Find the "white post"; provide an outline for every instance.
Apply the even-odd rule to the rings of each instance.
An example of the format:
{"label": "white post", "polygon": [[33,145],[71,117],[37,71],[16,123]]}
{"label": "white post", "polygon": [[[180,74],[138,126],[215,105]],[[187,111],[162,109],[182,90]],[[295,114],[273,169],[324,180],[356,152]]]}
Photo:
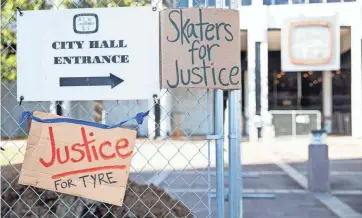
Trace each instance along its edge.
{"label": "white post", "polygon": [[[261,110],[262,130],[262,138],[273,136],[272,120],[268,108],[268,41],[264,40],[261,44],[260,52],[261,70],[260,74],[261,78]],[[267,30],[265,30],[264,35],[265,39],[267,39]]]}
{"label": "white post", "polygon": [[247,96],[248,101],[246,105],[248,106],[247,112],[248,116],[248,129],[249,141],[257,141],[258,138],[256,126],[254,122],[254,118],[256,110],[256,103],[255,82],[255,41],[253,37],[252,30],[248,28],[248,43],[247,52],[248,60],[247,81],[248,92],[244,95],[248,95],[248,98]]}
{"label": "white post", "polygon": [[323,110],[324,124],[324,128],[328,134],[332,132],[332,118],[331,120],[332,114],[333,101],[332,96],[332,80],[331,73],[330,71],[321,72],[323,73],[323,85],[322,89],[323,95]]}
{"label": "white post", "polygon": [[106,125],[107,124],[106,119],[107,114],[105,110],[102,110],[102,122],[101,123]]}
{"label": "white post", "polygon": [[[352,132],[352,137],[357,138],[362,138],[362,80],[362,76],[361,72],[362,68],[361,57],[361,35],[362,37],[361,30],[361,19],[354,19],[351,28],[351,110]],[[356,18],[360,16],[360,10],[356,11]]]}
{"label": "white post", "polygon": [[172,98],[171,94],[166,90],[168,89],[163,89],[161,90],[160,99],[160,138],[163,139],[164,139],[169,136],[166,134],[170,134],[171,128],[171,120],[170,116],[173,114],[171,114],[172,102]]}
{"label": "white post", "polygon": [[247,50],[248,58],[248,72],[247,76],[248,90],[248,114],[249,119],[248,126],[249,140],[254,141],[258,140],[258,134],[256,124],[256,112],[255,71],[256,64],[255,53],[255,46],[256,42],[261,42],[260,54],[261,86],[261,117],[263,122],[268,110],[268,70],[268,61],[267,63],[268,55],[267,32],[267,7],[263,5],[263,0],[256,0],[252,2],[252,13],[259,19],[252,19],[255,21],[250,23],[248,27],[248,46]]}
{"label": "white post", "polygon": [[245,121],[243,127],[245,129],[245,133],[248,134],[249,134],[248,126],[249,124],[249,97],[248,92],[249,94],[249,88],[248,83],[249,85],[248,75],[248,71],[245,71],[244,74],[244,85],[243,89],[244,95],[244,107]]}
{"label": "white post", "polygon": [[49,109],[49,113],[54,114],[56,114],[56,105],[57,107],[56,101],[50,101]]}
{"label": "white post", "polygon": [[[227,100],[226,103],[226,108],[224,110],[224,162],[225,164],[229,164],[229,154],[228,156],[229,150],[229,140],[227,140],[229,135],[229,109],[230,105],[229,104],[229,100]],[[224,96],[223,97],[224,99]]]}
{"label": "white post", "polygon": [[148,99],[148,108],[150,108],[150,110],[148,118],[148,138],[150,139],[154,139],[155,137],[155,119],[155,111],[154,104],[155,106],[154,99],[150,99],[149,101]]}
{"label": "white post", "polygon": [[[193,7],[193,0],[188,0],[188,7],[191,8]],[[200,6],[200,5],[199,4],[199,6]]]}

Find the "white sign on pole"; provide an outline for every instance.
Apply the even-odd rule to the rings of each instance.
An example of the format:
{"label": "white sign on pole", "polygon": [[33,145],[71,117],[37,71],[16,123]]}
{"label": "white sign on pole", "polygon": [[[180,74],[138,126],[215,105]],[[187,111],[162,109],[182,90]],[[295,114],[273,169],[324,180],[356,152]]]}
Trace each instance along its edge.
{"label": "white sign on pole", "polygon": [[25,101],[83,100],[113,100],[150,99],[160,91],[159,78],[159,13],[150,7],[119,7],[115,8],[97,8],[57,10],[22,11],[22,16],[18,11],[17,18],[17,97],[19,101],[22,95]]}
{"label": "white sign on pole", "polygon": [[312,71],[335,70],[340,70],[340,27],[338,21],[337,16],[327,16],[325,17],[309,17],[287,18],[284,23],[281,33],[281,65],[282,71]]}

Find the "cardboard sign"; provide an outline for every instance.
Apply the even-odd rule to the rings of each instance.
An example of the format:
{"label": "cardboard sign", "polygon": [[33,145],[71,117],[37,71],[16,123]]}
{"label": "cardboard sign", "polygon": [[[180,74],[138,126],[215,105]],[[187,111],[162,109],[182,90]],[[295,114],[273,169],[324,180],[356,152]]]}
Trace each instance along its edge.
{"label": "cardboard sign", "polygon": [[168,9],[160,12],[161,16],[161,78],[162,88],[201,88],[224,89],[241,89],[241,69],[240,46],[240,35],[239,12],[229,9],[191,8],[185,9]]}
{"label": "cardboard sign", "polygon": [[24,10],[21,15],[17,11],[17,99],[24,95],[24,101],[95,100],[127,100],[152,99],[154,94],[158,94],[160,90],[159,71],[159,11],[154,11],[152,6],[136,7],[92,8],[57,10]]}
{"label": "cardboard sign", "polygon": [[[19,183],[62,193],[73,195],[117,205],[122,206],[124,196],[128,179],[130,166],[136,138],[136,131],[120,128],[104,129],[88,126],[69,123],[41,123],[32,119],[25,156],[20,174]],[[35,112],[33,115],[43,119],[55,118],[60,116],[46,114],[41,112]]]}
{"label": "cardboard sign", "polygon": [[315,71],[336,70],[340,70],[340,28],[337,16],[327,16],[323,17],[303,17],[289,18],[285,20],[281,32],[281,67],[283,71]]}

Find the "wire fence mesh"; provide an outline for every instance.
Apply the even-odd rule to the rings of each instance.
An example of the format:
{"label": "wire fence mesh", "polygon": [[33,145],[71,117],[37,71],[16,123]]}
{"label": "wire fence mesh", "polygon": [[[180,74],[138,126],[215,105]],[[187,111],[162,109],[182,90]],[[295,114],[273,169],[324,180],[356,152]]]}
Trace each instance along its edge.
{"label": "wire fence mesh", "polygon": [[[17,7],[23,10],[54,10],[70,8],[121,7],[134,7],[155,4],[161,4],[165,7],[190,7],[189,1],[171,2],[166,0],[154,2],[146,1],[115,0],[6,0],[1,3],[2,10],[1,29],[1,125],[2,150],[1,165],[1,217],[7,218],[18,217],[207,217],[211,216],[211,205],[209,196],[211,188],[210,173],[210,143],[204,137],[199,140],[195,140],[194,136],[205,136],[213,131],[211,127],[213,123],[212,115],[213,111],[212,105],[213,95],[207,91],[198,89],[182,89],[164,90],[151,101],[101,101],[41,102],[22,102],[20,106],[16,96],[16,13]],[[29,129],[28,125],[19,123],[19,119],[22,112],[35,110],[72,117],[72,118],[104,123],[110,125],[131,118],[140,112],[151,111],[147,120],[140,126],[136,122],[124,127],[137,130],[137,138],[123,207],[113,206],[108,204],[27,186],[16,184],[24,157]],[[200,6],[200,2],[194,0],[191,4],[195,7]],[[141,13],[138,19],[143,19]],[[199,187],[204,189],[195,191]]]}

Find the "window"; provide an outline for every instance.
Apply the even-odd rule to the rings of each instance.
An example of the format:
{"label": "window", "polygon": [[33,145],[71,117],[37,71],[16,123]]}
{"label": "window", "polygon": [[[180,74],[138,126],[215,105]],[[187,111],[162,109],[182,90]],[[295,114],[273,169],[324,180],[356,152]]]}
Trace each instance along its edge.
{"label": "window", "polygon": [[297,109],[298,84],[297,79],[297,72],[274,72],[269,72],[269,80],[268,78],[269,86],[269,109]]}
{"label": "window", "polygon": [[305,3],[304,0],[293,0],[293,4],[304,4]]}
{"label": "window", "polygon": [[288,0],[275,0],[275,4],[277,5],[284,4],[288,4]]}
{"label": "window", "polygon": [[322,3],[322,0],[309,0],[309,3]]}
{"label": "window", "polygon": [[346,111],[350,111],[351,101],[351,72],[346,70],[342,70],[344,71],[333,71],[331,74],[332,80],[333,102],[333,110],[336,111],[342,111],[340,112]]}
{"label": "window", "polygon": [[320,110],[322,107],[322,76],[321,72],[314,72],[310,71],[308,72],[270,72],[268,81],[269,97],[269,108],[272,110],[276,110],[280,109],[287,110],[296,110],[300,109],[309,110]]}
{"label": "window", "polygon": [[263,0],[263,4],[266,5],[275,5],[288,4],[288,0]]}
{"label": "window", "polygon": [[316,71],[311,71],[307,72],[301,72],[302,81],[301,84],[301,89],[302,93],[301,94],[300,105],[302,109],[319,110],[323,109],[322,108],[322,83],[323,81],[322,76],[322,72]]}
{"label": "window", "polygon": [[241,4],[245,6],[250,5],[251,5],[251,0],[241,0]]}

